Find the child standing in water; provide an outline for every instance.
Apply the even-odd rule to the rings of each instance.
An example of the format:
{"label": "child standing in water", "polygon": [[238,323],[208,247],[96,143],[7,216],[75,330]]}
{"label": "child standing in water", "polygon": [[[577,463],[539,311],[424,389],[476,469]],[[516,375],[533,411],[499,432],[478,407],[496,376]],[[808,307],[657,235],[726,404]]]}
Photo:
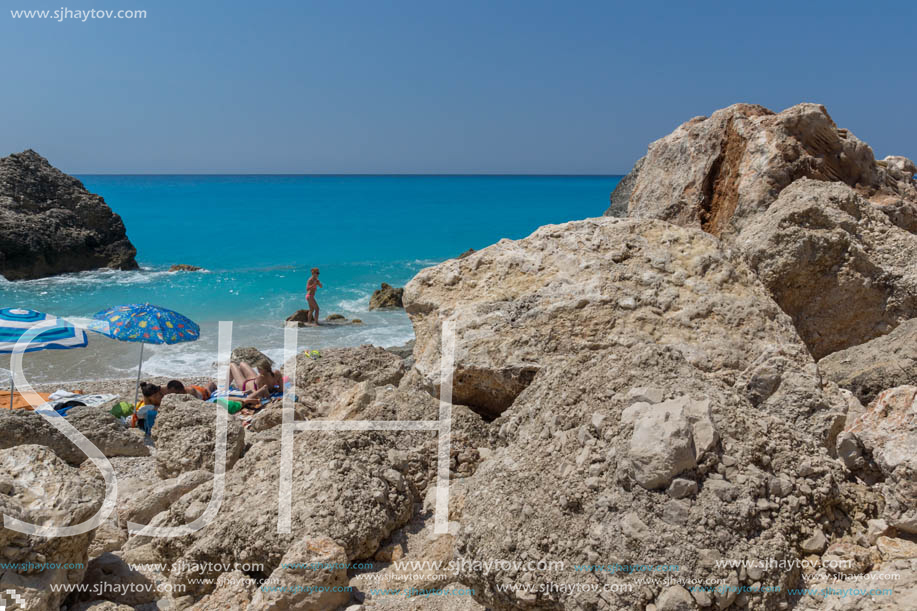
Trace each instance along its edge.
{"label": "child standing in water", "polygon": [[312,268],[311,272],[311,276],[307,283],[306,299],[309,306],[309,317],[312,324],[317,325],[319,324],[319,307],[315,299],[315,293],[318,288],[323,288],[323,286],[319,280],[319,268]]}

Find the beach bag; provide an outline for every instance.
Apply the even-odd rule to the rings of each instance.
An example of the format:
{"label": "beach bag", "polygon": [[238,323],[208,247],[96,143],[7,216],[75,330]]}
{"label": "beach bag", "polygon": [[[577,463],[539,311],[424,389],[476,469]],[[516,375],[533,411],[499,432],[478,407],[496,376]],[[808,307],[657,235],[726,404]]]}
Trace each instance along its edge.
{"label": "beach bag", "polygon": [[133,407],[130,403],[125,401],[121,401],[113,406],[109,412],[114,416],[120,418],[124,418],[132,415],[134,411]]}
{"label": "beach bag", "polygon": [[242,409],[243,404],[237,401],[233,401],[225,398],[220,398],[216,400],[217,404],[225,408],[229,414],[234,414],[238,412]]}

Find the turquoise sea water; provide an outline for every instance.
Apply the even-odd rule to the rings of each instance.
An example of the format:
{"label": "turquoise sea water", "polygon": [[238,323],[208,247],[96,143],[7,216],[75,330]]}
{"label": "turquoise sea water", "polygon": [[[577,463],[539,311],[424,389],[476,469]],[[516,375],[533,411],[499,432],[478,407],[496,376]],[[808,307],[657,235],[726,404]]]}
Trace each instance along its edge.
{"label": "turquoise sea water", "polygon": [[[147,347],[144,372],[171,376],[209,374],[216,357],[216,327],[219,320],[234,321],[233,346],[255,345],[274,358],[281,357],[283,319],[304,305],[304,289],[310,267],[319,267],[324,288],[317,292],[322,318],[334,312],[364,320],[363,326],[304,328],[299,333],[300,347],[318,348],[369,343],[385,346],[401,344],[413,338],[410,322],[403,312],[368,312],[369,295],[383,282],[402,287],[417,271],[472,248],[480,249],[503,238],[519,239],[542,225],[601,215],[620,176],[225,176],[91,175],[79,177],[90,191],[100,194],[123,219],[143,270],[131,272],[105,270],[16,283],[0,280],[3,306],[25,306],[67,317],[85,318],[111,305],[146,301],[176,310],[201,323],[202,339],[191,344]],[[111,341],[93,333],[87,350],[36,353],[25,365],[32,381],[57,381],[129,376],[137,368],[138,346]],[[203,266],[204,272],[168,273],[167,268],[176,262]]]}

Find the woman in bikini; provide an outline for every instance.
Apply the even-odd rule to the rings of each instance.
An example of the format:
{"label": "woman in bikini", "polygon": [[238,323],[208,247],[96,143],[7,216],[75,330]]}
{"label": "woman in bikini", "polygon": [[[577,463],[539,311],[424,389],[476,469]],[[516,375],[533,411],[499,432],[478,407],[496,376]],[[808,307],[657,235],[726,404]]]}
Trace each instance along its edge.
{"label": "woman in bikini", "polygon": [[264,359],[257,363],[257,372],[248,363],[230,363],[230,370],[231,382],[235,384],[236,388],[246,393],[248,399],[268,398],[271,394],[283,391],[284,382],[282,374],[278,371],[273,370],[270,360]]}
{"label": "woman in bikini", "polygon": [[323,288],[323,286],[319,280],[319,268],[312,268],[311,272],[311,276],[307,283],[306,299],[309,306],[309,316],[311,324],[318,325],[319,323],[319,307],[315,299],[315,295],[317,288]]}

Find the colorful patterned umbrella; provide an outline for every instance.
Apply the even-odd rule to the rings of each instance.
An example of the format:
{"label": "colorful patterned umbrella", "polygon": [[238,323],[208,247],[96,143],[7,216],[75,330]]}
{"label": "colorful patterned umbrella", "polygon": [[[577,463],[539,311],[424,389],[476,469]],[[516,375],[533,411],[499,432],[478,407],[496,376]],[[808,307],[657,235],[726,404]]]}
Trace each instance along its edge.
{"label": "colorful patterned umbrella", "polygon": [[143,348],[144,343],[159,344],[172,344],[198,340],[200,335],[199,326],[188,318],[174,311],[147,303],[116,306],[94,314],[94,320],[89,325],[89,329],[120,341],[141,342],[140,363],[138,367],[137,386],[134,403],[136,406],[139,390],[139,382],[142,368]]}
{"label": "colorful patterned umbrella", "polygon": [[[78,329],[64,319],[25,308],[1,308],[0,313],[0,353],[31,352],[49,349],[68,349],[85,347],[88,342],[85,331]],[[23,337],[38,326],[43,329],[25,343],[19,344]],[[11,409],[15,390],[12,373],[10,373],[11,384],[10,389]]]}

